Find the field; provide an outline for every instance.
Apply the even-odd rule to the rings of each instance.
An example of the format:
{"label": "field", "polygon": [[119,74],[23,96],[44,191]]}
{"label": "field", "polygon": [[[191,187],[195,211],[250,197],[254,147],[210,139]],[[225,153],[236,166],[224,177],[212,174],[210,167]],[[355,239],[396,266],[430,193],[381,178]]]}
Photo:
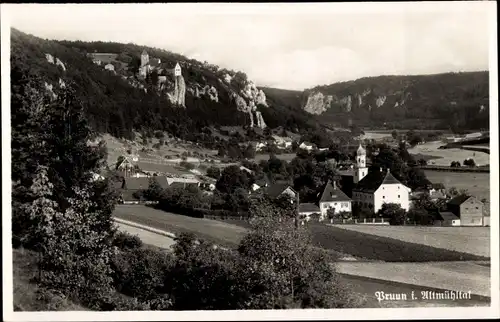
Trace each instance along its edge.
{"label": "field", "polygon": [[395,239],[434,247],[483,256],[490,257],[490,231],[489,227],[425,227],[383,226],[349,225],[335,225],[340,229],[344,229],[383,237],[387,237]]}
{"label": "field", "polygon": [[[290,161],[296,157],[296,154],[294,153],[285,153],[281,154],[276,154],[276,157],[281,160],[287,161],[289,162]],[[256,162],[259,162],[263,160],[265,161],[269,160],[270,155],[266,153],[264,154],[256,154],[253,160]]]}
{"label": "field", "polygon": [[[403,261],[408,262],[443,261],[476,260],[483,260],[487,258],[413,243],[390,238],[376,236],[319,224],[308,227],[313,237],[313,242],[316,246],[342,254],[348,254],[356,258],[368,260],[379,260],[391,262]],[[141,206],[118,206],[113,215],[118,218],[135,222],[177,234],[183,232],[191,232],[203,238],[227,247],[235,247],[246,233],[247,228],[225,222],[206,219],[193,218],[161,211],[153,208]]]}
{"label": "field", "polygon": [[[153,145],[159,143],[159,140],[155,138],[151,139],[151,143],[146,146],[142,144],[142,140],[140,140],[140,135],[137,134],[137,139],[134,141],[128,141],[115,138],[108,134],[99,137],[106,142],[108,153],[108,164],[116,163],[117,158],[122,155],[127,156],[127,150],[131,149],[133,153],[137,153],[140,158],[166,160],[166,155],[171,159],[172,163],[180,162],[182,153],[189,152],[193,155],[193,161],[199,161],[199,159],[212,158],[216,156],[217,151],[205,149],[190,143],[177,142],[173,139],[165,139],[166,145],[163,145],[158,148],[152,148]],[[140,151],[145,147],[149,152]]]}
{"label": "field", "polygon": [[121,205],[116,207],[113,216],[134,222],[170,232],[175,234],[179,234],[183,232],[190,232],[194,233],[199,237],[228,247],[232,247],[238,244],[241,239],[247,232],[245,228],[223,222],[213,220],[194,218],[166,212],[149,207],[138,205],[127,206]]}
{"label": "field", "polygon": [[473,195],[480,199],[485,198],[490,201],[490,178],[489,173],[474,173],[468,172],[462,173],[425,170],[425,174],[430,181],[434,183],[443,183],[446,188],[454,187],[458,189],[466,189]]}
{"label": "field", "polygon": [[[310,230],[313,237],[313,241],[317,246],[328,249],[333,249],[339,252],[352,255],[357,258],[368,260],[372,260],[390,262],[422,262],[445,261],[487,260],[487,257],[439,248],[432,247],[427,245],[416,243],[417,241],[410,242],[387,237],[378,236],[357,231],[319,224],[310,224]],[[380,227],[367,227],[367,229],[377,229]]]}
{"label": "field", "polygon": [[472,158],[478,166],[484,165],[488,165],[490,163],[489,154],[481,152],[478,152],[460,149],[437,149],[441,146],[445,144],[439,140],[434,142],[429,142],[419,145],[418,145],[413,148],[408,149],[408,153],[415,155],[426,155],[438,158],[429,161],[429,165],[434,165],[449,166],[452,161],[458,161],[462,164],[465,159]]}

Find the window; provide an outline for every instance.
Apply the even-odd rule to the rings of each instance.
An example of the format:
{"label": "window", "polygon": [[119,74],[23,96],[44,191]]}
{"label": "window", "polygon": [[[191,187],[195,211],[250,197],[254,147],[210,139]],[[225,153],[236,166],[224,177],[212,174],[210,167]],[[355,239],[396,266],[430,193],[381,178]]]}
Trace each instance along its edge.
{"label": "window", "polygon": [[383,199],[385,199],[385,196],[383,196]]}
{"label": "window", "polygon": [[383,190],[385,190],[385,187],[383,187]]}
{"label": "window", "polygon": [[400,189],[400,186],[398,184],[398,189]]}
{"label": "window", "polygon": [[476,209],[479,209],[479,207],[476,207]]}
{"label": "window", "polygon": [[398,198],[400,198],[400,195],[398,195]]}
{"label": "window", "polygon": [[335,202],[334,205],[335,206],[338,204]]}

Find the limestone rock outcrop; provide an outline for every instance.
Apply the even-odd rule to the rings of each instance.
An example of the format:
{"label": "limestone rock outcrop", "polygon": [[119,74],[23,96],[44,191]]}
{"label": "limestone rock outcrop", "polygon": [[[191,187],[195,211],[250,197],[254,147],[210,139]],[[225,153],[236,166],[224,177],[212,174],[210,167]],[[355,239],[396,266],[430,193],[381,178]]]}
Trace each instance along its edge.
{"label": "limestone rock outcrop", "polygon": [[48,62],[52,64],[56,63],[55,62],[54,57],[50,54],[46,53],[45,56]]}
{"label": "limestone rock outcrop", "polygon": [[56,65],[61,67],[63,70],[64,71],[66,71],[66,68],[63,62],[58,58],[56,58]]}
{"label": "limestone rock outcrop", "polygon": [[376,102],[376,106],[379,107],[383,106],[387,98],[386,96],[379,96],[378,98],[377,96]]}
{"label": "limestone rock outcrop", "polygon": [[175,76],[174,92],[171,94],[168,93],[167,95],[172,103],[182,107],[186,107],[185,106],[186,84],[184,78],[181,74],[180,76]]}
{"label": "limestone rock outcrop", "polygon": [[330,98],[329,98],[322,93],[320,92],[315,92],[310,94],[307,98],[306,105],[305,103],[304,110],[312,114],[316,114],[318,115],[326,111],[330,107],[331,99],[331,95]]}

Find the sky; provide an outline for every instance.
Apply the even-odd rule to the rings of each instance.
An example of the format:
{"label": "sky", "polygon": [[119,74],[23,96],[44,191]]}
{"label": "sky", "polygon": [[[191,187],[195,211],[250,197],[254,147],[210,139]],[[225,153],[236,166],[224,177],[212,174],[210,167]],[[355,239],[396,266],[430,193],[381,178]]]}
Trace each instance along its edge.
{"label": "sky", "polygon": [[488,70],[491,13],[496,11],[496,3],[480,1],[476,2],[456,2],[370,3],[340,4],[336,3],[252,4],[101,4],[88,5],[68,4],[43,4],[1,5],[12,27],[42,38],[90,41],[113,41],[161,48],[226,68],[245,72],[257,85],[300,90],[311,87],[370,76],[424,74],[450,72]]}

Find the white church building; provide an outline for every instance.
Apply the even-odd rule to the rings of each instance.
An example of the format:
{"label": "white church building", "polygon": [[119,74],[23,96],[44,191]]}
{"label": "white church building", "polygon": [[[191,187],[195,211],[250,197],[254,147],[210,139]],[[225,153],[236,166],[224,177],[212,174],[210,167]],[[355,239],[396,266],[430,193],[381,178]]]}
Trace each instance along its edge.
{"label": "white church building", "polygon": [[403,184],[392,175],[389,169],[377,171],[368,172],[366,165],[366,150],[360,145],[357,151],[355,169],[353,180],[355,185],[352,191],[352,197],[353,203],[358,205],[362,209],[375,213],[379,211],[384,203],[393,203],[398,204],[407,211],[410,209],[410,195],[411,189]]}

